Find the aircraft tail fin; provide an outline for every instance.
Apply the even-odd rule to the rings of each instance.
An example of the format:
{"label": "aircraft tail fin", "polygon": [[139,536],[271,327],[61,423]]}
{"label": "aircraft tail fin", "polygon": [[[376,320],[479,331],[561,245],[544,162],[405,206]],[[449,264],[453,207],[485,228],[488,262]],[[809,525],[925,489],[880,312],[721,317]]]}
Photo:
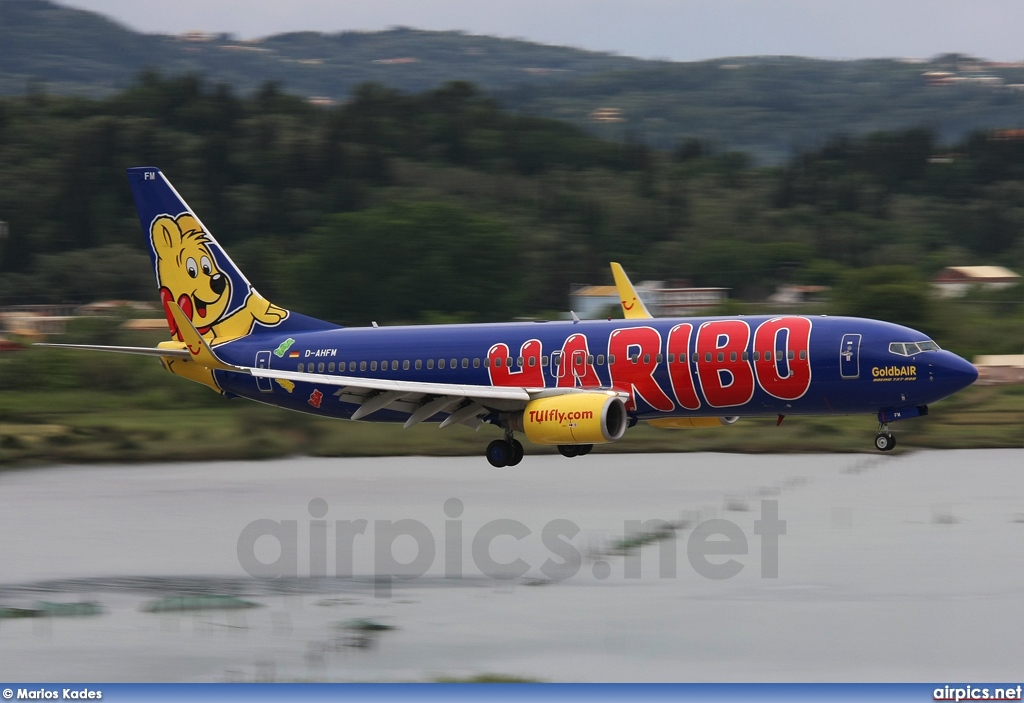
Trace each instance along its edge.
{"label": "aircraft tail fin", "polygon": [[649,312],[620,264],[612,261],[610,265],[625,319],[648,319],[653,317]]}
{"label": "aircraft tail fin", "polygon": [[159,169],[152,167],[136,167],[127,170],[133,196],[151,257],[162,302],[172,336],[183,341],[183,332],[168,304],[174,302],[204,339],[213,344],[219,344],[272,328],[279,332],[332,328],[337,326],[294,313],[272,303],[259,294]]}

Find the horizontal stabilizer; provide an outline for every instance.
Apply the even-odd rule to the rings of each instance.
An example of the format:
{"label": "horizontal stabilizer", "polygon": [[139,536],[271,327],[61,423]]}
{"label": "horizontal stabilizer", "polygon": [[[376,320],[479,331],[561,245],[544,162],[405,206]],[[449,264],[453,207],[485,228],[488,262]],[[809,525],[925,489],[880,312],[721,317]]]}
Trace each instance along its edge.
{"label": "horizontal stabilizer", "polygon": [[167,301],[164,306],[171,314],[188,352],[192,360],[209,369],[234,370],[242,370],[225,363],[218,357],[177,303],[173,301]]}
{"label": "horizontal stabilizer", "polygon": [[117,346],[74,344],[36,343],[32,346],[55,348],[59,348],[129,354],[167,358],[188,359],[192,356],[186,349]]}

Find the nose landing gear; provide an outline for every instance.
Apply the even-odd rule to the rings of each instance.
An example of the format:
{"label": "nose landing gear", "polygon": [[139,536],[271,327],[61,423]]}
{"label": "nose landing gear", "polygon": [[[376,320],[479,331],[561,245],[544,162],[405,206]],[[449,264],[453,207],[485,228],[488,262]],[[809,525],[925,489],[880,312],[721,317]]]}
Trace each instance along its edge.
{"label": "nose landing gear", "polygon": [[879,425],[879,431],[874,440],[875,446],[879,451],[891,451],[896,445],[896,440],[889,430],[887,422]]}

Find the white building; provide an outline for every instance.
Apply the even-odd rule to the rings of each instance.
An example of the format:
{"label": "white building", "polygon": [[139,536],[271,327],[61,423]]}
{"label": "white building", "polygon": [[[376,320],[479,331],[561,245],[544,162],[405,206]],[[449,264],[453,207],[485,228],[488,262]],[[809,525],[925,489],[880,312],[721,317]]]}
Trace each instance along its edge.
{"label": "white building", "polygon": [[657,317],[670,317],[703,314],[709,314],[728,299],[728,288],[716,287],[670,287],[664,286],[652,290],[653,306],[647,305],[651,314]]}
{"label": "white building", "polygon": [[[635,286],[637,293],[648,310],[654,317],[672,317],[708,313],[728,298],[728,288],[669,287],[664,281],[644,281]],[[582,319],[593,319],[602,317],[619,308],[620,301],[616,287],[612,285],[600,286],[581,285],[570,292],[570,308]]]}
{"label": "white building", "polygon": [[780,305],[796,305],[808,303],[822,302],[823,297],[831,288],[827,286],[813,285],[794,285],[786,284],[778,286],[775,292],[767,298],[767,302]]}
{"label": "white building", "polygon": [[995,289],[1011,287],[1020,283],[1021,279],[1020,275],[1004,267],[998,266],[954,266],[945,268],[932,278],[932,283],[935,289],[941,297],[960,297],[964,295],[974,286],[980,286],[989,289]]}

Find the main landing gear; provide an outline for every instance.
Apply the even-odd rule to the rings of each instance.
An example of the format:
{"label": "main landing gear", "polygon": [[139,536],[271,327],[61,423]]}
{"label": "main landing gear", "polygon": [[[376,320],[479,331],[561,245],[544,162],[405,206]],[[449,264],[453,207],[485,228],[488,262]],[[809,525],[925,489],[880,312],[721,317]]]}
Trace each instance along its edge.
{"label": "main landing gear", "polygon": [[[488,461],[495,468],[518,465],[524,457],[524,449],[522,444],[513,437],[511,430],[506,429],[505,438],[492,441],[488,444],[485,454]],[[561,455],[568,458],[587,455],[593,448],[593,443],[583,445],[557,445],[558,450]]]}
{"label": "main landing gear", "polygon": [[492,441],[487,447],[486,452],[486,457],[489,463],[496,468],[500,468],[518,465],[522,460],[524,456],[524,449],[522,444],[512,436],[511,431],[506,431],[506,438]]}
{"label": "main landing gear", "polygon": [[565,457],[569,458],[587,455],[593,448],[594,444],[586,444],[584,445],[558,445],[557,447],[560,454]]}
{"label": "main landing gear", "polygon": [[890,451],[896,446],[896,441],[895,436],[891,434],[887,424],[880,424],[879,431],[874,440],[875,446],[878,450],[883,452]]}

